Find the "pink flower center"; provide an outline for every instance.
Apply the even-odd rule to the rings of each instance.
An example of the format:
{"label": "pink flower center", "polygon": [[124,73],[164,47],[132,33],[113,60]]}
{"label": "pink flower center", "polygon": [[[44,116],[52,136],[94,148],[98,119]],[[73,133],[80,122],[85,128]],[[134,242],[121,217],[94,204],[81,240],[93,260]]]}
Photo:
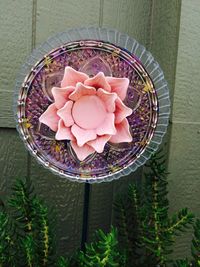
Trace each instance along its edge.
{"label": "pink flower center", "polygon": [[76,124],[82,128],[85,129],[94,129],[101,125],[105,119],[106,115],[106,111],[105,106],[101,99],[94,95],[89,96],[88,94],[87,96],[83,96],[74,103],[72,110],[72,115]]}

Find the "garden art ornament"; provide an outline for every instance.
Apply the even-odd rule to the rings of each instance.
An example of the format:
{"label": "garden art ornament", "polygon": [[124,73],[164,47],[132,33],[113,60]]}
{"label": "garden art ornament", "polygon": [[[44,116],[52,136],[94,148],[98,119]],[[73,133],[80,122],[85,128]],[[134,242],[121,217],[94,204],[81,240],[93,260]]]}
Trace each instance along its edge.
{"label": "garden art ornament", "polygon": [[59,34],[49,39],[33,52],[31,56],[24,65],[17,80],[15,94],[15,114],[18,130],[27,148],[36,158],[40,163],[53,172],[74,181],[87,182],[94,182],[111,181],[134,171],[145,162],[158,147],[167,128],[170,109],[170,105],[168,88],[162,71],[149,52],[135,40],[126,35],[114,30],[89,27],[90,28],[73,29]]}

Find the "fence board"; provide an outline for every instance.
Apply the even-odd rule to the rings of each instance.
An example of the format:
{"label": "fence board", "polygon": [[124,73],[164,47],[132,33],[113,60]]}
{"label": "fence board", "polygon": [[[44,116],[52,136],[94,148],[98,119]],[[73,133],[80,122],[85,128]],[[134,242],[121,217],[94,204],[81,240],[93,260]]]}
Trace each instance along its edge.
{"label": "fence board", "polygon": [[15,182],[16,178],[24,179],[27,175],[27,153],[24,148],[24,146],[17,133],[16,130],[12,129],[6,129],[0,128],[0,168],[1,172],[0,181],[0,198],[4,198],[10,192],[12,184]]}
{"label": "fence board", "polygon": [[103,26],[107,27],[114,28],[120,31],[128,34],[132,37],[134,37],[137,41],[146,46],[149,41],[150,22],[151,8],[151,1],[147,0],[132,0],[120,1],[110,0],[108,1],[104,1],[103,9],[102,22]]}
{"label": "fence board", "polygon": [[174,95],[173,108],[173,120],[181,122],[196,122],[200,123],[200,89],[199,91],[200,77],[199,73],[200,71],[200,36],[199,32],[200,18],[200,2],[197,0],[187,1],[183,0],[182,3],[180,25],[180,29],[178,49],[178,53],[176,75],[175,91]]}
{"label": "fence board", "polygon": [[[56,207],[58,215],[58,221],[59,223],[57,235],[60,242],[58,249],[60,254],[65,254],[79,247],[81,243],[83,210],[84,186],[83,184],[73,183],[55,176],[40,166],[34,161],[32,161],[31,168],[31,176],[35,183],[40,180],[37,187],[38,192],[50,203],[52,203]],[[58,1],[48,0],[37,0],[37,7],[36,30],[35,42],[37,46],[44,41],[50,36],[58,32],[61,32],[74,27],[80,27],[83,25],[98,25],[99,19],[99,1],[96,0],[84,1],[71,0],[67,1],[62,0]]]}
{"label": "fence board", "polygon": [[[135,0],[119,1],[112,0],[108,1],[104,1],[100,11],[100,26],[111,28],[115,28],[119,30],[128,34],[136,39],[143,44],[147,45],[149,37],[149,24],[151,9],[151,1],[142,0]],[[92,237],[95,230],[101,227],[104,231],[108,231],[110,227],[112,220],[113,198],[118,193],[120,188],[124,188],[123,184],[125,187],[134,179],[135,175],[133,174],[125,178],[122,178],[118,181],[108,183],[93,185],[92,188],[90,201],[89,228],[89,240]]]}
{"label": "fence board", "polygon": [[31,51],[32,21],[32,1],[28,1],[24,0],[16,1],[9,0],[7,1],[1,1],[0,4],[0,67],[0,83],[1,87],[0,89],[1,93],[0,98],[0,127],[9,127],[14,128],[15,124],[13,118],[12,103],[13,95],[13,91],[15,83],[16,76],[19,71],[20,66],[24,61],[27,56]]}
{"label": "fence board", "polygon": [[41,166],[33,159],[31,159],[31,166],[30,177],[33,182],[37,192],[44,200],[50,207],[53,207],[56,213],[57,220],[56,227],[56,232],[55,232],[58,242],[58,253],[61,255],[65,255],[74,251],[75,249],[80,247],[82,230],[83,204],[84,185],[79,183],[71,182],[67,180],[54,175],[48,170]]}
{"label": "fence board", "polygon": [[71,28],[85,26],[90,25],[97,26],[99,22],[99,0],[90,0],[86,1],[74,0],[67,0],[69,1],[62,0],[58,1],[52,0],[38,0],[37,7],[37,13],[36,36],[36,44],[39,44],[44,41],[50,36],[56,33],[64,31]]}
{"label": "fence board", "polygon": [[[200,181],[199,177],[200,169],[200,156],[199,158],[200,144],[199,140],[200,132],[200,124],[178,124],[174,123],[172,126],[172,132],[170,145],[169,166],[169,194],[170,206],[171,212],[175,212],[181,208],[188,207],[190,211],[195,212],[198,217],[200,216]],[[190,257],[190,248],[191,233],[187,234],[183,234],[181,238],[178,238],[178,242],[176,243],[174,255],[179,258],[184,257]]]}
{"label": "fence board", "polygon": [[181,1],[177,0],[167,1],[169,0],[158,1],[154,0],[153,2],[152,9],[151,24],[150,41],[149,48],[155,58],[159,63],[164,73],[166,79],[169,84],[170,92],[173,97],[173,91],[175,79],[176,66],[178,45],[178,39],[180,16],[180,11]]}
{"label": "fence board", "polygon": [[[169,198],[171,202],[171,210],[174,211],[185,206],[189,208],[199,216],[200,216],[200,181],[199,177],[200,169],[200,162],[199,151],[200,147],[199,136],[200,132],[199,109],[200,96],[199,91],[199,84],[200,80],[199,75],[200,63],[199,61],[200,51],[199,47],[200,43],[199,27],[200,19],[199,15],[200,9],[199,1],[197,0],[189,1],[183,0],[181,4],[181,13],[179,34],[178,51],[173,107],[172,128],[169,155],[169,169],[170,175],[169,194]],[[190,256],[190,245],[191,235],[189,234],[179,239],[175,247],[175,255],[180,258]]]}

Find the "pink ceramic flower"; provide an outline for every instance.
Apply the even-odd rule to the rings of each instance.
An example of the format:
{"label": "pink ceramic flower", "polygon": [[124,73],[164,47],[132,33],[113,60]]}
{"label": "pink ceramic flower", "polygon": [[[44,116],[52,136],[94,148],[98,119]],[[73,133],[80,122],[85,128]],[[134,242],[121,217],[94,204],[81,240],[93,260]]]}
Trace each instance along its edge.
{"label": "pink ceramic flower", "polygon": [[108,141],[113,143],[130,142],[133,140],[129,130],[129,125],[126,117],[132,114],[132,110],[126,106],[123,102],[124,101],[129,83],[129,79],[125,78],[105,77],[103,73],[99,72],[95,77],[91,78],[84,73],[79,72],[70,67],[66,67],[63,79],[60,88],[56,87],[52,87],[52,94],[54,98],[54,103],[50,105],[44,113],[40,116],[39,121],[49,127],[56,132],[55,136],[56,140],[71,140],[71,145],[79,160],[82,161],[89,155],[95,152],[102,153],[105,145]]}

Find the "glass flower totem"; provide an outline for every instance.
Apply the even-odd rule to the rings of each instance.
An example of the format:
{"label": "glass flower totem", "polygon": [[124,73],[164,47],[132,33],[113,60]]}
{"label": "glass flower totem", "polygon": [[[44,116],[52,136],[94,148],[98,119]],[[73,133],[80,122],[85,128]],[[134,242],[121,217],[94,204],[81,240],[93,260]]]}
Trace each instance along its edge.
{"label": "glass flower totem", "polygon": [[139,166],[143,165],[153,152],[157,150],[168,125],[170,106],[168,88],[162,70],[149,52],[135,40],[126,35],[113,30],[91,27],[72,30],[58,34],[36,49],[23,67],[16,84],[15,107],[15,114],[18,130],[27,148],[37,159],[44,166],[55,173],[74,181],[87,182],[94,182],[111,181],[136,170]]}

